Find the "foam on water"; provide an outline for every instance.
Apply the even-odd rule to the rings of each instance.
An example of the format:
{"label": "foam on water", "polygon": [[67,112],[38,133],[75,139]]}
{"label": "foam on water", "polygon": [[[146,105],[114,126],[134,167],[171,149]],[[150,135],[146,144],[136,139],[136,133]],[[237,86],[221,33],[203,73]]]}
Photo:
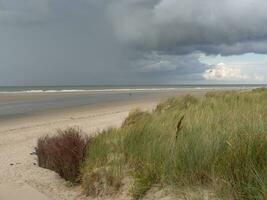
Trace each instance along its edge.
{"label": "foam on water", "polygon": [[85,92],[89,93],[98,92],[135,92],[164,91],[168,91],[184,89],[205,90],[221,89],[226,88],[240,89],[251,88],[262,87],[266,87],[266,85],[160,85],[158,86],[128,86],[130,87],[124,86],[46,86],[33,86],[25,87],[27,86],[17,87],[1,87],[0,85],[0,94],[19,93],[17,94],[24,93],[74,93]]}
{"label": "foam on water", "polygon": [[67,93],[84,92],[119,92],[144,91],[167,91],[176,90],[179,88],[134,88],[136,89],[130,88],[123,88],[119,89],[120,88],[116,89],[71,89],[53,90],[30,90],[12,91],[0,91],[0,94],[13,93]]}

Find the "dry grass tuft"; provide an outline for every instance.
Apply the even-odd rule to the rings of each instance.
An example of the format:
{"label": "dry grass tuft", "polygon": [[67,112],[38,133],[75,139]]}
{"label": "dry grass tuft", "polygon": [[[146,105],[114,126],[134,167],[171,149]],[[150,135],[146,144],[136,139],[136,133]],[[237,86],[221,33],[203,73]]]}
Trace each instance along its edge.
{"label": "dry grass tuft", "polygon": [[65,130],[58,130],[57,132],[58,134],[54,136],[46,136],[39,138],[37,146],[37,152],[38,162],[39,166],[48,169],[52,170],[58,173],[62,177],[68,181],[75,182],[79,182],[80,169],[80,165],[84,158],[86,150],[90,140],[89,138],[82,135],[80,129],[76,128],[69,128]]}
{"label": "dry grass tuft", "polygon": [[103,195],[111,195],[117,192],[120,188],[122,184],[121,181],[121,179],[112,175],[104,168],[99,168],[88,174],[83,178],[83,190],[86,196],[90,196],[95,197]]}

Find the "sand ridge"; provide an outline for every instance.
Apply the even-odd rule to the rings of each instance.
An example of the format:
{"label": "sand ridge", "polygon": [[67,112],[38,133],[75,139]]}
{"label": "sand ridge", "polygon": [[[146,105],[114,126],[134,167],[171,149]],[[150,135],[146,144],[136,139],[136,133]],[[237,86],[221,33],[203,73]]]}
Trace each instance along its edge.
{"label": "sand ridge", "polygon": [[24,117],[26,118],[15,119],[5,123],[0,123],[0,170],[0,200],[7,200],[6,195],[15,200],[15,196],[19,199],[23,199],[23,195],[27,200],[29,195],[32,195],[32,199],[39,200],[45,199],[60,200],[85,199],[81,194],[80,187],[67,188],[64,180],[60,178],[57,174],[49,170],[38,168],[37,163],[36,156],[32,153],[37,142],[37,138],[46,134],[53,134],[56,129],[77,126],[81,128],[85,133],[92,134],[96,133],[101,130],[108,127],[116,127],[120,125],[131,109],[138,107],[142,109],[152,110],[158,101],[145,101],[143,102],[125,102],[119,105],[110,105],[103,108],[96,108],[88,107],[68,109],[60,111],[39,115]]}

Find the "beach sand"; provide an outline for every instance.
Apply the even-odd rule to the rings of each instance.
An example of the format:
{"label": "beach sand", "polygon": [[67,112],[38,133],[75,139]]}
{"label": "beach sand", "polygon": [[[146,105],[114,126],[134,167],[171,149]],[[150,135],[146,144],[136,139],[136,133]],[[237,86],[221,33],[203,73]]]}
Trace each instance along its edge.
{"label": "beach sand", "polygon": [[[178,93],[172,94],[142,99],[131,101],[114,102],[92,106],[82,106],[74,108],[68,108],[48,111],[22,117],[14,118],[0,121],[0,192],[0,200],[10,200],[15,199],[26,200],[34,199],[35,200],[49,199],[54,200],[60,200],[85,199],[81,194],[81,187],[76,187],[68,188],[65,181],[52,171],[38,167],[37,162],[36,155],[32,155],[36,146],[37,140],[40,137],[47,134],[54,134],[56,129],[77,126],[81,128],[85,133],[90,135],[95,134],[105,128],[110,127],[119,127],[130,111],[135,108],[139,108],[145,110],[152,110],[159,102],[170,96],[178,95]],[[194,93],[201,94],[206,91]]]}

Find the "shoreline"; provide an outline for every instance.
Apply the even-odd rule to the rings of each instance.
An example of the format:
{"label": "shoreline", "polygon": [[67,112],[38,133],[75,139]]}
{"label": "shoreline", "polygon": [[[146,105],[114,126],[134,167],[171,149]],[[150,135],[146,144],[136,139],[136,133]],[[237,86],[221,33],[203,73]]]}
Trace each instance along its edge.
{"label": "shoreline", "polygon": [[107,107],[111,105],[119,105],[122,103],[131,103],[155,100],[156,101],[164,100],[172,96],[182,95],[189,94],[202,94],[208,91],[214,91],[212,90],[205,90],[185,89],[180,90],[168,91],[157,91],[146,93],[138,92],[130,93],[126,92],[114,93],[89,93],[85,92],[71,93],[35,93],[29,94],[25,93],[17,94],[0,94],[0,125],[6,122],[14,119],[23,118],[28,118],[28,117],[60,112],[69,110],[72,111],[78,108],[96,108]]}
{"label": "shoreline", "polygon": [[87,135],[92,135],[103,129],[110,127],[118,127],[122,122],[131,110],[137,107],[144,110],[152,110],[161,99],[141,99],[139,100],[101,104],[93,106],[84,106],[47,111],[32,115],[6,120],[0,122],[0,157],[1,161],[0,166],[0,194],[1,200],[7,196],[11,197],[13,192],[18,192],[19,196],[18,199],[26,200],[29,193],[36,196],[36,200],[44,198],[44,194],[47,199],[59,200],[66,199],[66,200],[83,199],[79,187],[67,188],[65,184],[66,182],[53,172],[49,170],[43,169],[37,166],[36,156],[31,154],[34,150],[38,138],[47,134],[54,134],[56,130],[60,128],[64,129],[68,127],[77,126],[81,128]]}
{"label": "shoreline", "polygon": [[21,188],[30,188],[37,193],[41,193],[49,198],[47,199],[60,200],[82,199],[80,187],[66,188],[66,182],[53,172],[49,170],[43,169],[37,166],[36,156],[31,154],[34,150],[38,138],[47,134],[52,135],[58,129],[64,129],[70,127],[77,126],[83,130],[87,135],[93,135],[106,128],[113,127],[119,127],[128,114],[132,109],[139,108],[143,110],[152,110],[160,102],[172,96],[176,96],[189,94],[196,95],[203,95],[208,91],[191,91],[187,90],[176,93],[161,93],[157,95],[144,97],[138,99],[117,101],[106,103],[101,103],[94,105],[80,106],[69,108],[49,110],[17,118],[13,118],[0,121],[0,157],[1,161],[0,166],[0,194],[8,193],[8,189],[1,190],[1,188],[8,188],[12,187],[13,191],[17,191]]}

